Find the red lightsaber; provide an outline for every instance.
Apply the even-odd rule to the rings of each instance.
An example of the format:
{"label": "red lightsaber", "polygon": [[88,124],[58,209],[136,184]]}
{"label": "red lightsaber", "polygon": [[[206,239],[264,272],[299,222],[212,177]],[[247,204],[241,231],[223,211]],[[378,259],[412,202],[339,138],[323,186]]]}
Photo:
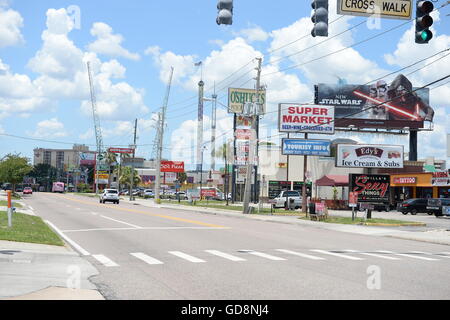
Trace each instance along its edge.
{"label": "red lightsaber", "polygon": [[414,120],[419,120],[419,117],[416,115],[397,107],[369,96],[365,95],[365,94],[358,91],[353,91],[354,94],[361,97],[365,98],[371,101],[384,106],[389,109],[393,111],[401,114]]}

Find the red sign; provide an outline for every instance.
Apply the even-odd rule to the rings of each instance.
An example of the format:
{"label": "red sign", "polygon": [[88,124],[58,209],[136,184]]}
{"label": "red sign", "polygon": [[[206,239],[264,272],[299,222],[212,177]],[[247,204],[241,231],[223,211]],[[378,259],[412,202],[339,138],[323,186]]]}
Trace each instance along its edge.
{"label": "red sign", "polygon": [[134,151],[134,149],[130,148],[110,148],[109,147],[108,152],[112,153],[125,154],[132,154]]}
{"label": "red sign", "polygon": [[161,172],[171,172],[182,173],[185,171],[184,168],[184,162],[178,161],[161,161]]}
{"label": "red sign", "polygon": [[217,193],[215,189],[202,189],[201,192],[202,197],[216,197],[217,195]]}
{"label": "red sign", "polygon": [[394,183],[397,184],[415,184],[416,182],[416,177],[395,177],[393,180]]}

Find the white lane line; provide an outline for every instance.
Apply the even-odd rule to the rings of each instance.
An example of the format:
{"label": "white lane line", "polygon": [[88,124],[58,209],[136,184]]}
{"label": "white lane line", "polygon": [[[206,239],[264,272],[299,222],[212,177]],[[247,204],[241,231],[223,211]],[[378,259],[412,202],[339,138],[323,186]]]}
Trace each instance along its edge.
{"label": "white lane line", "polygon": [[86,256],[90,255],[90,253],[84,249],[75,242],[68,237],[62,232],[54,225],[49,221],[47,220],[44,221],[51,227],[65,240],[70,244],[78,251],[83,255]]}
{"label": "white lane line", "polygon": [[104,266],[109,267],[116,267],[120,266],[105,256],[103,255],[92,255],[93,259],[94,258],[104,265]]}
{"label": "white lane line", "polygon": [[316,260],[326,260],[325,258],[314,256],[297,252],[289,250],[281,249],[276,249],[276,250],[281,252],[298,256],[309,259]]}
{"label": "white lane line", "polygon": [[364,252],[353,250],[345,250],[346,252],[353,253],[362,254],[364,255],[376,257],[389,260],[400,260],[402,259],[394,257],[383,255],[377,254],[369,252]]}
{"label": "white lane line", "polygon": [[232,261],[245,261],[247,260],[239,257],[238,257],[225,253],[224,253],[220,251],[214,250],[205,250],[205,252],[221,257]]}
{"label": "white lane line", "polygon": [[442,252],[435,254],[438,255],[440,257],[450,258],[450,252]]}
{"label": "white lane line", "polygon": [[178,257],[194,263],[200,263],[207,262],[203,260],[189,255],[178,251],[169,251],[169,253]]}
{"label": "white lane line", "polygon": [[164,263],[160,261],[143,253],[131,253],[129,254],[147,263],[148,264],[153,265],[162,264]]}
{"label": "white lane line", "polygon": [[265,258],[271,260],[277,261],[281,261],[286,260],[286,259],[279,257],[267,254],[264,253],[251,250],[248,250],[247,253],[257,256]]}
{"label": "white lane line", "polygon": [[63,230],[63,232],[82,232],[103,231],[111,231],[132,230],[180,230],[184,229],[201,230],[217,230],[230,229],[229,227],[225,227],[221,228],[217,227],[138,227],[140,228],[132,227],[119,227],[115,228],[99,228],[85,229],[67,230]]}
{"label": "white lane line", "polygon": [[419,256],[412,254],[399,253],[395,253],[391,251],[381,251],[381,250],[377,252],[379,252],[392,254],[402,256],[408,257],[416,259],[431,261],[439,261],[439,259],[430,258],[426,257]]}
{"label": "white lane line", "polygon": [[312,249],[309,251],[318,252],[324,254],[326,254],[339,257],[346,259],[353,260],[364,260],[363,258],[355,257],[342,254],[334,252],[324,250]]}
{"label": "white lane line", "polygon": [[98,213],[96,212],[91,212],[92,215],[98,215]]}
{"label": "white lane line", "polygon": [[115,219],[102,215],[99,216],[102,217],[106,219],[107,219],[120,223],[133,227],[137,229],[141,229],[142,227],[132,224],[119,220]]}

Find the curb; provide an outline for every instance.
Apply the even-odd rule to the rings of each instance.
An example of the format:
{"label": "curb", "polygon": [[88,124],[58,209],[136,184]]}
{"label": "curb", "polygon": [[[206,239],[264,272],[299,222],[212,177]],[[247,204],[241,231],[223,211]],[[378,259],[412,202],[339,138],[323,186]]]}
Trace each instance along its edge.
{"label": "curb", "polygon": [[426,223],[413,223],[397,224],[379,223],[360,223],[360,225],[369,226],[380,226],[393,227],[410,226],[418,226],[416,227],[422,226],[426,226]]}

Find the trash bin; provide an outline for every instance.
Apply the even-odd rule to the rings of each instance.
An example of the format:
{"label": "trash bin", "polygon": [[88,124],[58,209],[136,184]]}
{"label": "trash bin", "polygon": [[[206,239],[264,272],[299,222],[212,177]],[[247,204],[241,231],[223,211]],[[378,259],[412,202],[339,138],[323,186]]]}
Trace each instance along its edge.
{"label": "trash bin", "polygon": [[315,215],[316,213],[316,207],[315,203],[311,202],[310,204],[309,202],[309,214],[311,215]]}
{"label": "trash bin", "polygon": [[289,210],[295,210],[295,200],[292,198],[290,198],[289,201]]}

